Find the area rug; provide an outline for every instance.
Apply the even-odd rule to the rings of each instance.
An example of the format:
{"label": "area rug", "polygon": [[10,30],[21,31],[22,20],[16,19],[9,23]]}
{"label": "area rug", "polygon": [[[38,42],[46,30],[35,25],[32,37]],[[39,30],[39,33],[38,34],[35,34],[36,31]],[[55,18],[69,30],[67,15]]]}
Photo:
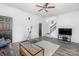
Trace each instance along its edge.
{"label": "area rug", "polygon": [[55,44],[48,41],[43,40],[41,41],[34,44],[36,44],[43,48],[44,48],[44,56],[52,56],[55,52],[60,46],[60,45]]}

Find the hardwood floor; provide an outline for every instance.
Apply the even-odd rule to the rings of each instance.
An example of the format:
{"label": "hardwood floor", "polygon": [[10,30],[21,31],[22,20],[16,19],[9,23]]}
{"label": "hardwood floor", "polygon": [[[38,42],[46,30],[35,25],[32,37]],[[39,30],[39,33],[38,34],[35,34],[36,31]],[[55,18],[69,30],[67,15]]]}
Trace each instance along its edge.
{"label": "hardwood floor", "polygon": [[[38,41],[42,40],[46,40],[53,43],[60,45],[60,48],[51,56],[79,56],[79,43],[70,42],[66,42],[64,41],[58,40],[54,38],[43,37],[39,39],[38,40]],[[34,41],[33,40],[33,42],[34,42]],[[37,41],[36,40],[36,42],[37,42]]]}
{"label": "hardwood floor", "polygon": [[46,40],[56,44],[60,45],[60,48],[52,55],[55,56],[79,56],[79,43],[68,42],[62,41],[55,39],[48,38],[44,37],[44,40]]}
{"label": "hardwood floor", "polygon": [[[54,43],[60,45],[60,47],[58,49],[52,56],[79,56],[79,43],[67,42],[58,40],[54,38],[43,37],[41,38],[37,38],[30,41],[33,43],[35,43],[39,41],[44,40]],[[20,56],[19,51],[19,43],[17,42],[18,43],[13,43],[9,46],[11,47],[6,50],[10,51],[6,54],[9,56]]]}

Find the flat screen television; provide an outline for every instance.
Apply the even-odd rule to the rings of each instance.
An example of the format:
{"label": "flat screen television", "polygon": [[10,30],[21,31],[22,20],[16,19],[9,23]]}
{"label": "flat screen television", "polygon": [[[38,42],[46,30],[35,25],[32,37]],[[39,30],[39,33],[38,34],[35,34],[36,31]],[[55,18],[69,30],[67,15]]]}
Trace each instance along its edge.
{"label": "flat screen television", "polygon": [[70,28],[59,28],[58,31],[59,34],[62,35],[72,35],[72,29]]}

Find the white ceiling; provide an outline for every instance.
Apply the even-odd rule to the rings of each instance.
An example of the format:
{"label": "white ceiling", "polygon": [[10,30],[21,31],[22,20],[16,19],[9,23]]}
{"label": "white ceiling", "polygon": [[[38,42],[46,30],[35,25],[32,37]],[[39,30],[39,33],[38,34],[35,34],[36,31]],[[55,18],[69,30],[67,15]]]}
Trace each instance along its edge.
{"label": "white ceiling", "polygon": [[41,8],[34,6],[37,5],[43,5],[45,3],[3,3],[9,6],[17,8],[22,10],[26,12],[31,12],[29,13],[35,14],[41,16],[45,16],[43,17],[47,16],[45,17],[50,16],[51,16],[55,15],[53,16],[58,15],[64,13],[72,12],[77,11],[79,11],[79,3],[50,3],[49,6],[52,5],[53,7],[53,5],[57,7],[49,9],[48,8],[49,13],[48,11],[47,13],[43,11],[39,12],[37,11]]}

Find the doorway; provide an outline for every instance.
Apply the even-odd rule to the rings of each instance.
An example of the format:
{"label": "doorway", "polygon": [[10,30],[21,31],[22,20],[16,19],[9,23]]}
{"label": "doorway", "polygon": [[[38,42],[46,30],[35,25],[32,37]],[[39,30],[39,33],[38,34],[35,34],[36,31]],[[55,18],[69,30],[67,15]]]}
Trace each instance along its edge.
{"label": "doorway", "polygon": [[12,43],[12,22],[13,18],[12,17],[4,16],[0,16],[0,34],[4,36],[6,40],[7,38],[8,40],[9,38]]}
{"label": "doorway", "polygon": [[42,23],[39,23],[39,37],[42,37]]}

